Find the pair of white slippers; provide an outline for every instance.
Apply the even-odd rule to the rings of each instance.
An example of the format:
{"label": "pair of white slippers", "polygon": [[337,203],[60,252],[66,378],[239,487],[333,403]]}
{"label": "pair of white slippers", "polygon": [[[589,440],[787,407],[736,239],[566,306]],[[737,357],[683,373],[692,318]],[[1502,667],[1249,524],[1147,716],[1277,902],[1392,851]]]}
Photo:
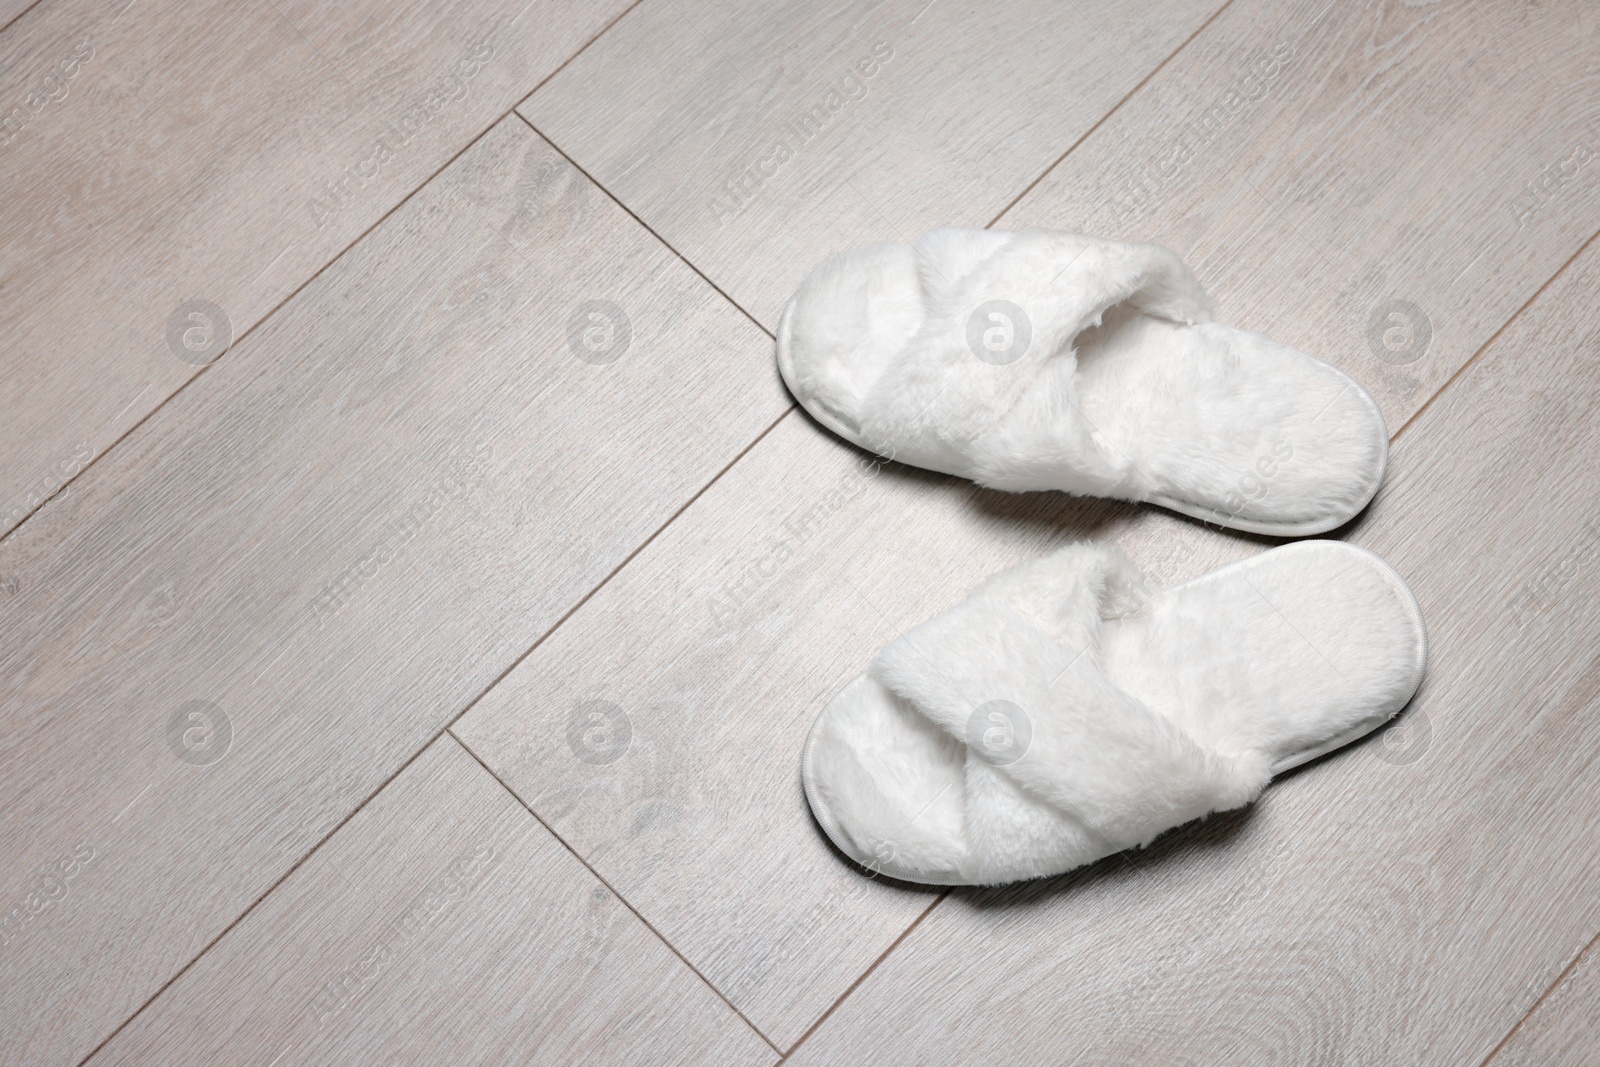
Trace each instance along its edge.
{"label": "pair of white slippers", "polygon": [[[819,823],[841,852],[875,873],[923,884],[997,884],[1060,873],[1150,841],[1166,829],[1253,801],[1272,777],[1352,741],[1388,721],[1410,701],[1425,673],[1426,641],[1419,607],[1403,580],[1377,556],[1339,541],[1311,540],[1276,548],[1167,590],[1151,591],[1133,564],[1114,547],[1079,543],[995,575],[957,606],[892,641],[819,715],[801,760],[806,796]],[[1204,521],[1257,534],[1300,536],[1335,530],[1366,507],[1384,476],[1388,436],[1379,408],[1362,387],[1337,369],[1267,337],[1214,322],[1202,287],[1175,254],[1158,246],[1039,231],[935,230],[909,245],[874,245],[831,258],[808,275],[784,312],[777,338],[778,365],[791,391],[816,420],[862,449],[1013,492],[1045,489],[1155,503]]]}

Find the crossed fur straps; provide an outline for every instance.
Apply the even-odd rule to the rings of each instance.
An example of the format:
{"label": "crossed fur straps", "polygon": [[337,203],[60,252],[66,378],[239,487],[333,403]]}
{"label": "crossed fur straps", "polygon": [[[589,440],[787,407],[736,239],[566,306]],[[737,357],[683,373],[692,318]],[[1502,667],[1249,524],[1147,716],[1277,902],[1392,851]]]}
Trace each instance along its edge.
{"label": "crossed fur straps", "polygon": [[[963,458],[976,480],[1000,488],[1035,488],[1041,477],[1031,464],[1019,469],[1017,455],[1047,457],[1053,469],[1044,479],[1056,487],[1087,493],[1140,492],[1127,459],[1101,441],[1080,410],[1076,389],[1074,339],[1100,322],[1107,309],[1124,304],[1162,320],[1193,325],[1212,321],[1212,305],[1202,286],[1176,254],[1158,245],[1036,230],[1009,233],[949,229],[930,232],[911,243],[924,312],[920,326],[889,361],[860,408],[861,440],[883,453],[909,440],[925,442],[925,447]],[[985,337],[999,334],[1006,349],[988,360]]]}
{"label": "crossed fur straps", "polygon": [[1070,868],[1149,841],[1161,832],[1212,812],[1248,805],[1270,780],[1265,755],[1229,756],[1203,748],[1173,723],[1112,683],[1103,672],[1100,639],[1104,622],[1139,610],[1145,586],[1136,568],[1114,547],[1080,546],[999,575],[952,610],[918,626],[885,647],[868,673],[944,732],[967,745],[964,873],[978,881],[1014,862],[1019,845],[1025,844],[1042,870]]}

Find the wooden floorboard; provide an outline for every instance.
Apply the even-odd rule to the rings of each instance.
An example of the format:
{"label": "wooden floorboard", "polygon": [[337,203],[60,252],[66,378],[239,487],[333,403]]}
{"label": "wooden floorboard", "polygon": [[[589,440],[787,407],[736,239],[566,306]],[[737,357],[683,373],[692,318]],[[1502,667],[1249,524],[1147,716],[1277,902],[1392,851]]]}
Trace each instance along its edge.
{"label": "wooden floorboard", "polygon": [[[892,634],[944,607],[982,576],[1067,538],[1110,537],[1122,543],[1158,582],[1177,582],[1269,542],[1214,534],[1164,513],[1098,503],[981,493],[944,478],[854,466],[861,458],[794,414],[462,722],[461,736],[616,885],[782,1048],[928,904],[926,893],[846,879],[808,821],[793,767],[807,726],[826,701]],[[1291,44],[1281,68],[1245,85],[1251,100],[1121,233],[1170,241],[1190,254],[1234,321],[1292,340],[1348,368],[1384,399],[1396,429],[1558,269],[1600,222],[1594,172],[1581,172],[1519,225],[1503,202],[1495,218],[1478,219],[1484,201],[1517,195],[1514,181],[1496,190],[1492,179],[1562,145],[1588,100],[1552,89],[1525,65],[1478,87],[1462,41],[1491,61],[1500,29],[1457,7],[1429,22],[1401,9],[1373,31],[1357,12],[1319,7],[1282,14],[1240,1],[1212,23],[998,223],[1100,230],[1075,206],[1104,200],[1280,41]],[[693,197],[657,201],[653,167],[683,183],[694,169],[658,158],[671,150],[626,124],[551,114],[617,52],[675,48],[670,13],[656,8],[650,32],[600,43],[521,108],[580,161],[758,317],[770,318],[790,280],[754,291],[767,268],[740,281],[676,226]],[[1502,250],[1483,275],[1418,276],[1402,291],[1433,307],[1471,306],[1468,321],[1439,320],[1431,349],[1406,365],[1379,360],[1365,342],[1366,309],[1350,351],[1348,317],[1351,262],[1455,260],[1489,243]],[[586,764],[563,749],[562,724],[598,702],[622,708],[649,748],[643,770]],[[1365,111],[1406,132],[1421,165],[1448,155],[1457,164],[1449,179],[1424,182],[1358,136],[1384,127],[1332,118]],[[1348,203],[1379,189],[1390,216],[1436,220],[1404,242],[1374,248],[1382,227],[1346,225]],[[1559,41],[1573,19],[1571,6],[1503,31]],[[790,206],[764,184],[748,205],[752,227]],[[1291,178],[1313,158],[1324,167],[1325,207]],[[1560,42],[1544,61],[1566,74],[1590,60]],[[1444,100],[1467,99],[1441,133],[1426,123]],[[1314,249],[1270,230],[1318,223]],[[1493,137],[1457,143],[1469,121],[1494,120]],[[1316,112],[1328,128],[1297,133]],[[852,243],[807,225],[834,247]],[[711,99],[713,74],[694,82]],[[1392,388],[1394,374],[1411,375],[1411,386]],[[1221,264],[1249,252],[1237,273]],[[1417,85],[1441,84],[1418,102]],[[1209,212],[1205,194],[1227,192]],[[1066,172],[1095,177],[1074,187]],[[771,239],[791,230],[765,223]]]}
{"label": "wooden floorboard", "polygon": [[0,277],[4,375],[0,377],[0,535],[15,526],[217,356],[229,337],[237,340],[571,56],[625,7],[625,0],[531,4],[526,0],[411,6],[283,0],[245,5],[214,0],[175,4],[138,0],[44,0],[0,34]]}
{"label": "wooden floorboard", "polygon": [[[0,144],[0,603],[0,1065],[97,1059],[148,1062],[771,1062],[776,1046],[798,1063],[1585,1063],[1596,932],[1596,589],[1600,312],[1600,138],[1600,19],[1582,3],[1182,0],[1179,4],[623,2],[412,9],[281,0],[251,7],[44,0],[0,32],[0,117],[55,69],[64,84]],[[1231,320],[1336,362],[1375,393],[1399,438],[1388,484],[1346,535],[1391,559],[1423,599],[1435,652],[1429,683],[1400,726],[1280,781],[1256,807],[1168,835],[1146,852],[1012,891],[937,893],[867,877],[831,850],[810,819],[798,780],[799,747],[817,712],[890,639],[1000,568],[1076,538],[1113,539],[1164,585],[1270,546],[1148,508],[1045,494],[1008,495],[866,458],[790,409],[765,336],[805,269],[852,244],[989,221],[1159,240],[1185,255]],[[496,858],[463,901],[404,945],[386,932],[462,858],[457,841],[492,842]],[[369,182],[331,189],[470,55],[466,92],[423,119]],[[180,350],[217,310],[235,340],[219,363]],[[317,998],[339,975],[356,990],[326,1024]],[[388,976],[349,979],[376,949],[399,957]]]}
{"label": "wooden floorboard", "polygon": [[819,709],[895,634],[951,602],[992,570],[1037,554],[1067,536],[1109,531],[1135,513],[1131,507],[979,491],[924,472],[882,465],[831,438],[794,412],[464,717],[455,729],[461,738],[781,1049],[793,1043],[934,898],[929,890],[867,879],[833,853],[809,816],[798,776],[800,746]]}
{"label": "wooden floorboard", "polygon": [[1592,944],[1563,978],[1545,997],[1489,1061],[1490,1067],[1588,1067],[1595,1061],[1596,1049],[1600,1047],[1600,1029],[1596,1023],[1600,1008],[1600,957]]}
{"label": "wooden floorboard", "polygon": [[1320,0],[1238,0],[996,223],[1001,228],[1040,227],[1154,240],[1181,252],[1213,295],[1225,320],[1295,345],[1351,373],[1379,400],[1392,430],[1398,430],[1600,226],[1600,20],[1583,0],[1533,6],[1463,0],[1424,6]]}
{"label": "wooden floorboard", "polygon": [[[1076,101],[1064,120],[1052,98],[1059,95],[1064,74],[1041,64],[1032,74],[1039,83],[1031,88],[1030,117],[1048,125],[1058,139],[1077,135],[1109,107],[1118,92],[1125,92],[1136,81],[1111,63],[1112,46],[1107,42],[1096,50],[1088,67],[1075,67],[1073,73],[1083,99],[1100,101],[1096,105]],[[765,1007],[762,997],[775,998],[784,1013],[772,1017],[772,1027],[792,1040],[814,1019],[822,1006],[854,978],[869,957],[857,945],[843,956],[824,960],[817,966],[828,981],[810,984],[797,991],[782,989],[781,970],[772,974],[758,966],[752,975],[729,978],[728,985],[738,993],[748,993],[751,988],[762,987],[761,993],[746,998],[754,1011]],[[983,207],[984,212],[996,209],[1017,195],[1051,160],[1040,152],[1060,151],[1047,142],[1042,143],[1013,129],[1008,135],[1012,142],[1010,168],[999,173],[983,169],[982,180],[992,203]],[[942,23],[930,15],[925,43],[911,66],[923,86],[972,60],[963,50],[962,24]],[[1133,44],[1129,46],[1152,67],[1177,43],[1175,22],[1154,19],[1146,12]],[[996,112],[996,101],[984,99],[989,83],[971,78],[960,91],[970,97],[962,121],[974,128]],[[771,372],[749,376],[746,383],[767,387],[774,402],[784,402]],[[798,962],[799,944],[779,945],[778,963]],[[902,113],[913,104],[903,88],[896,98]],[[980,145],[963,165],[974,171],[973,160],[988,149]],[[613,32],[628,33],[635,16],[621,22]],[[837,58],[842,62],[852,59],[841,42]],[[589,96],[596,101],[610,100],[610,94],[596,93]],[[1106,26],[1116,31],[1120,24],[1113,17]],[[905,923],[890,924],[891,937]],[[1082,23],[1062,29],[1080,31],[1086,28]],[[789,935],[798,938],[803,919]],[[748,960],[735,963],[742,970],[748,968]],[[878,117],[880,123],[893,119],[891,115]],[[692,421],[685,432],[697,432]],[[829,902],[824,909],[838,907],[837,902]],[[885,73],[892,59],[883,60]],[[904,166],[897,160],[890,169]]]}
{"label": "wooden floorboard", "polygon": [[3,1062],[70,1061],[90,1051],[498,677],[781,413],[766,336],[512,114],[268,322],[0,544],[0,572],[11,577],[0,603],[0,694],[10,727],[0,739],[0,856],[6,910],[26,901],[40,872],[83,847],[93,853],[64,896],[6,933]]}
{"label": "wooden floorboard", "polygon": [[1591,755],[1600,739],[1595,560],[1600,557],[1594,454],[1600,443],[1600,317],[1590,296],[1600,282],[1600,246],[1591,246],[1397,442],[1385,491],[1351,536],[1391,562],[1414,588],[1428,622],[1432,660],[1422,693],[1391,731],[1320,761],[1273,785],[1254,807],[1177,831],[1144,852],[1054,880],[1009,890],[958,892],[936,909],[791,1058],[795,1064],[858,1062],[861,1048],[875,1049],[875,1063],[1074,1062],[1452,1064],[1481,1062],[1599,928],[1600,771]]}
{"label": "wooden floorboard", "polygon": [[90,1062],[96,1064],[214,1065],[447,1063],[770,1064],[778,1057],[769,1047],[447,734],[430,747]]}
{"label": "wooden floorboard", "polygon": [[39,1],[37,0],[0,0],[0,30],[4,29],[7,25],[14,21]]}
{"label": "wooden floorboard", "polygon": [[806,269],[835,252],[871,240],[906,240],[925,229],[949,225],[984,226],[1222,6],[1222,0],[1180,0],[1176,3],[957,4],[942,0],[889,0],[885,3],[647,0],[518,108],[534,125],[770,330]]}

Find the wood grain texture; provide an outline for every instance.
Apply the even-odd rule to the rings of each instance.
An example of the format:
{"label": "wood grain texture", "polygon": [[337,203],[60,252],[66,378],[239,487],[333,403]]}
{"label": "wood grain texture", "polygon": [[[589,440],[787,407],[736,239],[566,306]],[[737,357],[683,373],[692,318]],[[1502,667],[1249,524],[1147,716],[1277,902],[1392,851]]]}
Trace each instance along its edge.
{"label": "wood grain texture", "polygon": [[4,27],[17,18],[39,0],[0,0],[0,28]]}
{"label": "wood grain texture", "polygon": [[901,240],[939,225],[986,225],[1220,7],[1222,1],[965,4],[903,0],[870,4],[751,0],[728,3],[646,0],[519,108],[533,124],[769,329],[806,270],[829,255],[868,240]]}
{"label": "wood grain texture", "polygon": [[1600,542],[1594,455],[1600,444],[1600,317],[1590,296],[1600,282],[1600,246],[1592,245],[1397,442],[1386,488],[1352,537],[1389,560],[1409,581],[1427,617],[1433,659],[1422,692],[1395,727],[1276,782],[1254,807],[1173,832],[1147,851],[1051,881],[1001,891],[958,892],[933,912],[797,1052],[794,1064],[857,1063],[860,1048],[874,1048],[876,1063],[1077,1062],[1452,1064],[1481,1062],[1600,927],[1596,873],[1600,772],[1590,755],[1600,743],[1597,576]]}
{"label": "wood grain texture", "polygon": [[1600,1027],[1596,1021],[1600,1016],[1600,956],[1591,945],[1578,960],[1575,967],[1553,988],[1489,1062],[1494,1067],[1590,1067],[1600,1047]]}
{"label": "wood grain texture", "polygon": [[[0,228],[0,333],[5,373],[0,376],[0,535],[13,527],[194,375],[209,352],[203,335],[240,337],[569,57],[625,7],[625,1],[541,3],[532,15],[529,0],[393,6],[287,0],[245,5],[212,0],[177,5],[134,0],[44,0],[0,35]],[[221,311],[195,325],[179,308],[195,297]],[[177,338],[198,324],[191,348],[168,342],[172,324]]]}
{"label": "wood grain texture", "polygon": [[[1584,0],[1532,5],[1465,1],[1428,4],[1237,0],[997,223],[1002,228],[1044,227],[1159,241],[1180,252],[1218,300],[1222,318],[1302,348],[1356,376],[1380,402],[1392,430],[1398,429],[1600,226],[1600,20]],[[1392,320],[1383,309],[1396,299],[1419,309]]]}
{"label": "wood grain texture", "polygon": [[[865,878],[833,852],[809,816],[798,774],[800,747],[819,710],[897,633],[960,599],[966,589],[1002,566],[1030,557],[1066,538],[1110,534],[1140,514],[1130,506],[1043,494],[1013,496],[874,461],[792,413],[453,727],[454,731],[780,1049],[789,1047],[934,899],[934,892]],[[629,747],[609,763],[587,761],[575,742],[592,723],[596,745],[621,734],[592,713],[609,706],[626,716]]]}
{"label": "wood grain texture", "polygon": [[448,735],[436,742],[92,1059],[93,1064],[533,1064],[771,1064],[777,1055]]}
{"label": "wood grain texture", "polygon": [[[0,544],[0,701],[11,727],[0,738],[0,887],[7,911],[32,892],[34,873],[85,846],[94,854],[62,898],[9,932],[0,956],[4,1062],[72,1059],[86,1054],[466,706],[780,413],[768,338],[516,118],[510,115],[248,339]],[[624,308],[631,341],[600,366],[574,355],[599,329],[580,314],[596,299]]]}

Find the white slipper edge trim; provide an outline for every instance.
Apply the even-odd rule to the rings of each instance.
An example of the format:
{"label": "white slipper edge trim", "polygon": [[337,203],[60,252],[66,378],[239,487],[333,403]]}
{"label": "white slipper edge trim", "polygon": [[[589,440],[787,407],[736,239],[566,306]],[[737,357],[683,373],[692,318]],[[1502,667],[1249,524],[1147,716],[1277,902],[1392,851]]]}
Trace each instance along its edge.
{"label": "white slipper edge trim", "polygon": [[[1316,746],[1280,759],[1270,769],[1273,778],[1353,742],[1391,721],[1412,702],[1424,678],[1429,657],[1428,638],[1420,606],[1402,577],[1387,562],[1368,549],[1342,541],[1300,542],[1300,544],[1334,544],[1366,556],[1379,565],[1380,571],[1396,592],[1402,608],[1416,625],[1419,638],[1415,660],[1413,681],[1405,698],[1394,708],[1354,727]],[[918,885],[943,886],[983,885],[988,883],[934,880],[908,873],[897,873],[878,861],[864,857],[848,843],[835,817],[822,801],[814,782],[813,753],[823,719],[834,698],[830,698],[814,721],[803,746],[800,770],[804,794],[814,818],[835,848],[863,869],[900,881]],[[1205,573],[1201,578],[1208,578],[1248,565],[1263,552]]]}
{"label": "white slipper edge trim", "polygon": [[[1341,527],[1363,511],[1375,496],[1385,477],[1389,455],[1389,439],[1386,422],[1376,401],[1359,382],[1345,374],[1349,382],[1366,401],[1382,432],[1382,449],[1378,466],[1360,502],[1346,513],[1304,522],[1278,524],[1231,517],[1196,504],[1159,494],[1146,498],[1148,502],[1208,524],[1258,535],[1289,537],[1310,536],[1328,532]],[[776,359],[780,373],[789,392],[810,416],[827,429],[857,447],[872,454],[881,454],[831,414],[798,389],[790,355],[790,323],[796,300],[791,297],[782,313],[776,334]],[[971,481],[964,473],[937,468],[924,468]]]}

